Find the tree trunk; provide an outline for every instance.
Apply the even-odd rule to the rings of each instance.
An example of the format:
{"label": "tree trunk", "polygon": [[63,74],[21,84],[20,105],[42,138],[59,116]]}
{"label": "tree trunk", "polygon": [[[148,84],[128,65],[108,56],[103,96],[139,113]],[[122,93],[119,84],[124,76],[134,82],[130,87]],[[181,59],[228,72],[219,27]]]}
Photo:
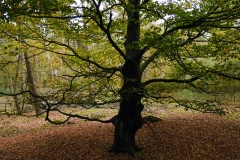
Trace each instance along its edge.
{"label": "tree trunk", "polygon": [[121,90],[119,92],[122,98],[122,100],[120,104],[120,109],[116,119],[113,123],[115,125],[114,142],[111,151],[117,153],[122,152],[126,152],[135,157],[136,157],[135,152],[140,151],[141,149],[137,147],[137,146],[135,142],[135,135],[138,129],[142,127],[143,123],[143,119],[142,118],[141,113],[143,109],[143,105],[141,104],[141,100],[143,96],[143,88],[141,88],[141,76],[139,67],[139,63],[136,63],[130,60],[127,60],[122,69],[122,73],[124,76],[124,83]]}
{"label": "tree trunk", "polygon": [[[17,92],[16,90],[17,86],[17,82],[16,84],[17,79],[16,78],[18,78],[17,74],[18,75],[17,71],[18,73],[18,69],[17,69],[15,78],[16,79],[10,78],[10,83],[11,85],[10,90],[12,94],[16,94]],[[19,100],[17,95],[15,95],[14,97],[13,95],[14,104],[16,112],[17,115],[21,115],[22,113],[22,109],[21,109]]]}
{"label": "tree trunk", "polygon": [[126,152],[135,157],[135,152],[141,150],[137,146],[135,142],[135,136],[138,129],[142,127],[143,121],[141,114],[144,106],[140,103],[144,93],[144,89],[141,85],[141,80],[142,74],[140,70],[140,61],[143,54],[139,44],[140,38],[140,25],[139,12],[137,8],[140,4],[140,0],[133,0],[128,4],[124,7],[128,16],[128,22],[126,40],[124,44],[126,51],[125,63],[121,69],[121,73],[123,76],[123,85],[119,92],[122,100],[120,104],[120,109],[115,121],[113,123],[115,127],[114,142],[111,151],[116,153],[121,152]]}
{"label": "tree trunk", "polygon": [[135,142],[135,136],[138,129],[142,127],[143,121],[141,116],[141,112],[143,108],[142,104],[139,102],[140,103],[133,102],[129,99],[130,100],[123,100],[120,104],[120,110],[118,115],[114,123],[115,127],[114,138],[114,142],[111,151],[117,153],[121,152],[125,152],[135,157],[136,157],[135,152],[139,151],[142,149],[138,147],[137,146]]}
{"label": "tree trunk", "polygon": [[34,76],[35,78],[34,79],[37,85],[39,84],[40,79],[39,75],[39,71],[38,67],[39,65],[38,58],[39,57],[35,56],[33,58],[34,62],[33,60],[34,72],[35,73]]}
{"label": "tree trunk", "polygon": [[29,89],[31,93],[31,97],[35,111],[36,115],[39,115],[41,112],[41,110],[38,105],[39,105],[37,97],[36,98],[37,93],[37,89],[34,81],[34,77],[32,72],[32,68],[33,69],[29,60],[28,53],[26,52],[24,52],[25,62],[26,62],[27,76],[27,81]]}
{"label": "tree trunk", "polygon": [[[17,92],[17,88],[18,84],[19,80],[18,82],[19,76],[19,72],[20,62],[18,62],[15,70],[15,76],[12,78],[10,78],[10,83],[11,85],[10,90],[12,94],[16,94]],[[17,95],[14,95],[13,98],[15,106],[16,114],[21,115],[22,113],[22,107],[21,109],[19,99]]]}

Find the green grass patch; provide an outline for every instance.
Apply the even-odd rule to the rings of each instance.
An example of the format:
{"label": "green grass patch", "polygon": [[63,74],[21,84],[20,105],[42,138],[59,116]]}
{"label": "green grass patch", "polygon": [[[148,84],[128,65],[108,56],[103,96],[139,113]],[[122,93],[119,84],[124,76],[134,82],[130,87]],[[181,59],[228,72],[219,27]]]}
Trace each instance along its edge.
{"label": "green grass patch", "polygon": [[85,116],[90,118],[99,119],[107,117],[109,115],[114,115],[118,113],[118,110],[116,109],[96,108],[92,108],[88,109],[85,109],[78,112],[77,114],[82,115],[80,116]]}
{"label": "green grass patch", "polygon": [[232,120],[236,120],[240,119],[240,111],[235,111],[237,112],[234,112],[227,114],[227,117]]}

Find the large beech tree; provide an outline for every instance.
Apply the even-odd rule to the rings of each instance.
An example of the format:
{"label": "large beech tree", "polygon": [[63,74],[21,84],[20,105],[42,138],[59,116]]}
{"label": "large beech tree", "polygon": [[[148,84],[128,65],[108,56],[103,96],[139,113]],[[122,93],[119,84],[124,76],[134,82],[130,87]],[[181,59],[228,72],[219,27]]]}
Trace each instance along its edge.
{"label": "large beech tree", "polygon": [[[16,1],[8,0],[1,3],[1,13],[2,21],[12,23],[24,24],[26,29],[31,30],[32,35],[24,35],[9,31],[4,33],[13,38],[14,33],[19,36],[15,39],[31,47],[61,55],[63,60],[71,69],[73,75],[68,74],[71,89],[74,79],[80,76],[81,80],[88,79],[92,81],[88,84],[94,84],[95,96],[100,98],[102,103],[120,101],[119,114],[107,121],[96,119],[91,119],[102,122],[111,122],[115,127],[114,140],[111,152],[127,152],[135,156],[135,152],[140,150],[135,143],[135,135],[144,122],[141,113],[144,108],[142,100],[148,98],[158,99],[162,98],[155,90],[163,83],[175,83],[196,91],[211,92],[207,86],[216,80],[220,81],[227,79],[239,80],[239,65],[237,65],[239,57],[240,28],[238,19],[240,18],[240,2],[236,0],[206,0],[184,1],[122,0],[92,0],[80,1],[34,0]],[[33,19],[41,19],[41,25],[44,30],[41,34],[33,29],[30,23],[24,23],[24,19],[29,21]],[[201,108],[201,106],[194,107],[187,102],[178,102],[185,107],[202,111],[220,112],[219,108]],[[65,113],[55,108],[50,108],[46,111],[57,110],[66,116],[90,119],[79,115]],[[40,42],[42,46],[27,43],[26,39],[33,39]],[[63,93],[62,98],[59,103],[69,102],[66,96],[69,89]],[[113,100],[109,100],[109,94],[102,94],[107,90],[112,93]],[[76,45],[69,43],[70,39]],[[51,121],[47,114],[46,119]],[[99,104],[95,101],[90,103]]]}

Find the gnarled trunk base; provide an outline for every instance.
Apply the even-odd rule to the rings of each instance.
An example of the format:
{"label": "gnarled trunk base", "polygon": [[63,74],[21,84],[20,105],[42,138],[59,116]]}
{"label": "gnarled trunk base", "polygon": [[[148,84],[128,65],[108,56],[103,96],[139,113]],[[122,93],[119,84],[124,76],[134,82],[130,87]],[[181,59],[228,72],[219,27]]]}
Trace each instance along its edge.
{"label": "gnarled trunk base", "polygon": [[130,128],[128,124],[125,122],[118,119],[116,124],[115,125],[114,142],[112,147],[110,151],[110,152],[117,153],[124,152],[129,154],[134,157],[136,157],[136,155],[135,153],[142,150],[142,148],[140,148],[136,145],[135,140],[135,136],[138,129],[136,128]]}
{"label": "gnarled trunk base", "polygon": [[137,147],[136,143],[135,142],[135,136],[138,129],[142,127],[143,123],[143,120],[141,116],[142,106],[140,103],[137,105],[130,105],[130,107],[126,107],[126,103],[122,102],[121,104],[125,106],[120,106],[120,110],[113,123],[115,127],[114,138],[114,142],[110,152],[117,153],[124,152],[129,154],[134,157],[136,157],[135,153],[142,150],[142,148]]}

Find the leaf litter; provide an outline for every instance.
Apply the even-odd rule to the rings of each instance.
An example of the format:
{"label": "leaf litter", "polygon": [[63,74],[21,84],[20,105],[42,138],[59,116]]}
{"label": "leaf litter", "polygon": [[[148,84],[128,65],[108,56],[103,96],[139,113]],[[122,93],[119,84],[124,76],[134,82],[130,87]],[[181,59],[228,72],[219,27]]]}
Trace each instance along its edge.
{"label": "leaf litter", "polygon": [[[113,160],[130,160],[135,159],[124,153],[120,153],[116,155],[108,152],[113,142],[114,127],[110,124],[103,124],[96,122],[90,122],[77,119],[71,119],[72,123],[61,125],[51,125],[45,122],[43,118],[31,118],[26,119],[22,117],[12,117],[6,118],[2,114],[0,128],[0,160],[16,160],[23,159],[40,160],[44,159],[63,160]],[[137,133],[136,138],[137,144],[145,148],[142,152],[137,153],[138,159],[143,160],[150,160],[154,159],[161,160],[233,160],[240,160],[240,120],[236,119],[232,120],[226,117],[209,114],[170,114],[163,117],[163,121],[145,124]]]}

